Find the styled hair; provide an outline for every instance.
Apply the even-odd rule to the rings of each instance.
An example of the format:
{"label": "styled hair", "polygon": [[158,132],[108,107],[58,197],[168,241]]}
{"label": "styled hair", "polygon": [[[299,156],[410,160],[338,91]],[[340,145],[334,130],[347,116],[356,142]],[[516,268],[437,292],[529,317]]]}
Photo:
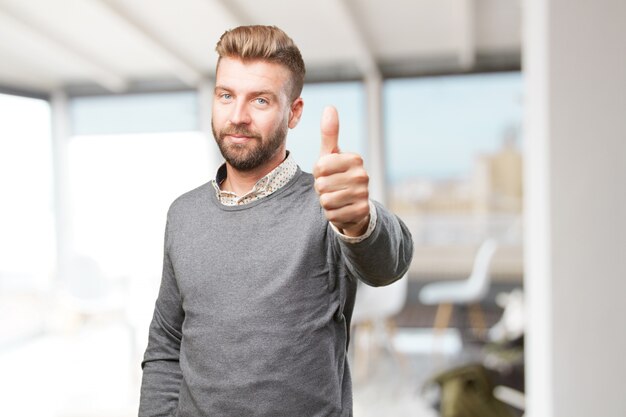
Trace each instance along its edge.
{"label": "styled hair", "polygon": [[304,82],[305,66],[300,51],[291,38],[283,31],[275,26],[250,25],[252,26],[240,26],[225,32],[220,38],[216,46],[216,50],[219,56],[218,63],[224,57],[240,59],[244,61],[260,60],[279,64],[284,66],[291,72],[291,90],[290,99],[294,100],[300,96]]}

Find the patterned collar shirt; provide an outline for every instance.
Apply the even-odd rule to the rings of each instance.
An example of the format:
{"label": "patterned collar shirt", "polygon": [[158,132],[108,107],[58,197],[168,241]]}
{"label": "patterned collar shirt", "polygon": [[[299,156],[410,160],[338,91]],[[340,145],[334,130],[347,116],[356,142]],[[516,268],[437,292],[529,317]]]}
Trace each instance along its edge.
{"label": "patterned collar shirt", "polygon": [[[277,191],[287,184],[297,174],[298,166],[289,152],[286,159],[274,169],[262,178],[256,182],[252,189],[240,197],[233,192],[221,189],[220,186],[226,178],[227,172],[225,163],[218,169],[216,177],[212,182],[217,197],[221,204],[228,206],[235,206],[248,204],[268,196]],[[377,213],[374,205],[370,200],[369,204],[370,210],[370,219],[367,230],[363,235],[356,237],[347,236],[342,233],[331,223],[332,227],[342,240],[351,243],[357,243],[364,240],[371,235],[375,227],[377,219]]]}
{"label": "patterned collar shirt", "polygon": [[227,172],[225,163],[218,170],[216,177],[212,182],[217,194],[217,198],[223,205],[230,206],[245,205],[253,202],[270,195],[284,186],[292,179],[297,172],[298,167],[290,153],[285,160],[278,166],[262,178],[256,182],[252,189],[240,197],[233,192],[219,189],[226,178]]}

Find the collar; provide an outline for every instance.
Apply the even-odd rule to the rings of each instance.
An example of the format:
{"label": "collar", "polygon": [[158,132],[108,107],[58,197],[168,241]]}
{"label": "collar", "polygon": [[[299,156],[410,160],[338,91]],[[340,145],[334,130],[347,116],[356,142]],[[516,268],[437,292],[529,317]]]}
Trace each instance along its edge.
{"label": "collar", "polygon": [[270,195],[281,188],[289,182],[297,172],[297,165],[289,152],[287,152],[287,156],[283,162],[263,177],[256,182],[252,189],[239,198],[235,193],[228,191],[221,190],[220,186],[227,177],[226,163],[222,164],[218,170],[215,178],[212,183],[216,191],[216,195],[221,204],[230,206],[243,205],[260,199]]}

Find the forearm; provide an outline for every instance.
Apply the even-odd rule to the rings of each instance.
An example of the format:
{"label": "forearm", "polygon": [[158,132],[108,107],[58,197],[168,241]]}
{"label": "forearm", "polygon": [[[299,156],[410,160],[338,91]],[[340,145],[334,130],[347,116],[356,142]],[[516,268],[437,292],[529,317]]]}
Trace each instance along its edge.
{"label": "forearm", "polygon": [[350,271],[369,285],[378,286],[387,285],[402,277],[408,269],[413,255],[413,243],[409,230],[403,222],[379,204],[375,203],[377,214],[376,225],[370,236],[358,243],[351,243],[339,240],[342,254]]}
{"label": "forearm", "polygon": [[156,301],[153,318],[149,330],[149,338],[142,365],[143,373],[139,413],[139,417],[175,416],[177,407],[182,376],[179,360],[182,335],[182,325],[185,315],[182,308],[181,297],[171,259],[168,251],[169,233],[169,220],[166,228],[162,278],[158,297]]}
{"label": "forearm", "polygon": [[179,391],[182,378],[179,362],[180,352],[180,334],[165,322],[156,308],[150,328],[149,341],[142,364],[143,374],[139,412],[139,417],[174,416],[178,403]]}

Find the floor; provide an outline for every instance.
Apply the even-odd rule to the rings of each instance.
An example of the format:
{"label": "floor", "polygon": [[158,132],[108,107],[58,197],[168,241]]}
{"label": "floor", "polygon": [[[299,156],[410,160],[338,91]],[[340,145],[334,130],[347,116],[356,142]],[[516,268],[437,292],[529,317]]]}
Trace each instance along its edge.
{"label": "floor", "polygon": [[[116,321],[105,321],[64,328],[52,333],[38,333],[15,344],[5,345],[0,350],[0,367],[2,374],[0,390],[3,394],[3,414],[18,417],[128,417],[137,415],[140,374],[139,363],[143,346],[132,351],[131,339],[138,336]],[[456,361],[464,352],[460,332],[453,329],[435,338],[429,328],[404,327],[398,328],[392,344],[400,353],[399,357],[392,355],[386,348],[374,348],[366,370],[353,366],[354,417],[394,416],[399,417],[436,417],[436,413],[429,403],[429,397],[422,390],[427,379]],[[411,322],[411,314],[422,316],[433,312],[415,312],[409,306],[399,318],[398,323]],[[353,347],[361,340],[354,334]],[[354,362],[354,350],[349,354]]]}
{"label": "floor", "polygon": [[[452,364],[462,353],[462,344],[459,332],[452,330],[435,337],[431,329],[402,328],[397,330],[394,339],[395,355],[385,348],[378,348],[374,345],[366,372],[360,371],[360,366],[354,357],[354,347],[351,351],[353,377],[354,417],[377,417],[381,416],[408,417],[434,417],[438,415],[431,405],[436,399],[431,395],[433,386],[427,383],[429,379]],[[359,339],[355,334],[355,345]]]}

